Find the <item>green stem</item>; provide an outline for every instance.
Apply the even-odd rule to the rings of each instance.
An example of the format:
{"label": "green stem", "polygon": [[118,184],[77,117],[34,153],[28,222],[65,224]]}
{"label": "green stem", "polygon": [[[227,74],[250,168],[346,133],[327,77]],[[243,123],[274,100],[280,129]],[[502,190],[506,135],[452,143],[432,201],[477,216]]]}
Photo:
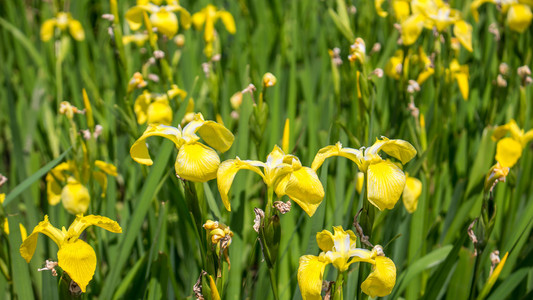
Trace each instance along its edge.
{"label": "green stem", "polygon": [[333,292],[333,299],[336,300],[343,300],[343,288],[344,276],[344,272],[340,272],[340,270],[337,275],[337,278],[334,285]]}

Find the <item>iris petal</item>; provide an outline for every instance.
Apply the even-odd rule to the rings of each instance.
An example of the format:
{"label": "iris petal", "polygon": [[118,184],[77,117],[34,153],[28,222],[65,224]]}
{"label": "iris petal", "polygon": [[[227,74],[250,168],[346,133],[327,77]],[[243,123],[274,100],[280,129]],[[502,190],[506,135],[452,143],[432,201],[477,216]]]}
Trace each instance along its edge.
{"label": "iris petal", "polygon": [[220,163],[220,159],[217,153],[212,149],[198,142],[183,145],[179,150],[175,164],[176,174],[186,180],[198,182],[205,182],[217,177],[217,171]]}
{"label": "iris petal", "polygon": [[501,166],[510,168],[515,165],[518,160],[521,156],[522,152],[522,145],[514,139],[510,138],[502,138],[497,144],[496,159],[500,164]]}
{"label": "iris petal", "polygon": [[42,24],[40,32],[40,36],[42,41],[49,41],[54,35],[54,28],[56,25],[56,20],[54,19],[49,19],[51,20],[47,20]]}
{"label": "iris petal", "polygon": [[418,201],[422,191],[422,185],[421,181],[416,178],[410,177],[406,177],[406,184],[403,192],[402,197],[403,202],[406,209],[409,213],[413,213],[417,209]]}
{"label": "iris petal", "polygon": [[154,163],[150,157],[147,146],[145,141],[148,137],[155,136],[160,136],[169,139],[179,148],[183,142],[181,133],[179,129],[170,126],[158,125],[149,125],[146,130],[140,138],[134,143],[130,149],[130,155],[136,162],[147,165],[151,165]]}
{"label": "iris petal", "polygon": [[319,150],[314,159],[312,163],[311,168],[316,171],[323,163],[325,159],[333,156],[341,156],[349,159],[356,163],[359,167],[361,165],[360,158],[362,153],[358,150],[350,148],[342,148],[341,142],[335,145],[327,146]]}
{"label": "iris petal", "polygon": [[69,275],[71,279],[77,283],[84,293],[88,284],[92,278],[95,272],[97,259],[93,248],[85,242],[81,240],[77,240],[73,243],[69,243],[67,242],[62,245],[58,252],[58,265]]}
{"label": "iris petal", "polygon": [[291,198],[295,202],[311,217],[314,213],[324,198],[324,189],[316,173],[311,168],[303,167],[298,170],[293,172],[285,178],[288,178],[283,193],[276,191],[279,198],[285,194]]}
{"label": "iris petal", "polygon": [[298,276],[298,282],[303,300],[322,300],[321,294],[323,278],[324,271],[327,263],[320,260],[319,261],[319,257],[311,255],[307,255],[300,257],[299,261]]}
{"label": "iris petal", "polygon": [[403,192],[405,185],[405,176],[402,170],[395,164],[389,161],[381,161],[381,162],[370,164],[368,168],[367,175],[368,200],[380,210],[387,209],[392,209]]}
{"label": "iris petal", "polygon": [[381,256],[377,256],[375,259],[375,264],[372,271],[365,281],[361,284],[362,291],[366,294],[372,297],[383,297],[388,295],[391,293],[396,281],[396,268],[393,261],[387,257]]}
{"label": "iris petal", "polygon": [[64,235],[60,230],[56,228],[50,223],[47,215],[45,215],[44,220],[39,223],[33,230],[31,234],[24,240],[19,249],[22,257],[29,263],[35,251],[38,239],[38,233],[44,234],[51,238],[59,247],[63,241]]}
{"label": "iris petal", "polygon": [[238,159],[227,160],[221,163],[218,169],[217,174],[217,183],[221,198],[227,210],[231,212],[231,208],[228,195],[230,189],[233,182],[235,176],[238,171],[244,169],[251,170],[258,174],[265,180],[264,175],[258,166],[264,166],[263,162],[255,161],[245,161]]}

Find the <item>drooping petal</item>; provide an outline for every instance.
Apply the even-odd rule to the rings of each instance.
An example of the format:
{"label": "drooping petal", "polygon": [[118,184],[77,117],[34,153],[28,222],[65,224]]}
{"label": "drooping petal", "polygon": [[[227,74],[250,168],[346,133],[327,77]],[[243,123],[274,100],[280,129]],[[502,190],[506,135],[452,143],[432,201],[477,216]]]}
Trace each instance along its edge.
{"label": "drooping petal", "polygon": [[334,156],[341,156],[349,159],[356,163],[360,168],[361,164],[361,153],[359,150],[350,148],[343,148],[341,143],[339,142],[334,145],[327,146],[319,150],[314,159],[312,163],[311,168],[316,171],[323,163],[327,158]]}
{"label": "drooping petal", "polygon": [[220,159],[217,153],[212,149],[198,142],[193,142],[182,146],[179,150],[175,164],[175,170],[177,175],[186,180],[197,182],[205,182],[217,177],[217,171],[220,163]]}
{"label": "drooping petal", "polygon": [[96,261],[97,263],[96,255],[93,248],[88,244],[81,240],[77,240],[73,243],[65,242],[57,253],[58,257],[58,264],[70,277],[74,281],[78,284],[82,292],[86,292],[86,288],[93,276],[96,268]]}
{"label": "drooping petal", "polygon": [[90,195],[88,189],[82,184],[73,178],[69,178],[67,185],[62,189],[61,197],[63,205],[68,212],[72,214],[81,214],[86,212],[89,206],[90,200]]}
{"label": "drooping petal", "polygon": [[68,22],[69,30],[70,33],[73,38],[78,41],[82,41],[85,39],[85,35],[84,30],[81,23],[79,21],[72,19],[71,18]]}
{"label": "drooping petal", "polygon": [[511,5],[508,11],[507,16],[507,23],[510,29],[517,32],[522,33],[529,27],[533,18],[533,14],[530,7],[524,4],[516,3]]}
{"label": "drooping petal", "polygon": [[232,34],[235,34],[236,30],[235,22],[233,17],[230,12],[224,11],[218,11],[216,15],[216,18],[220,18],[222,21],[227,31]]}
{"label": "drooping petal", "polygon": [[286,194],[292,200],[298,204],[311,218],[324,198],[324,189],[315,171],[307,167],[303,167],[286,176],[287,180],[284,186],[284,190],[280,191],[276,188],[276,192],[279,198],[280,197]]}
{"label": "drooping petal", "polygon": [[525,133],[522,138],[522,146],[525,148],[530,141],[533,140],[533,129],[531,129]]}
{"label": "drooping petal", "polygon": [[377,139],[375,143],[365,151],[365,155],[370,154],[377,155],[379,151],[383,151],[389,155],[395,158],[400,160],[404,165],[409,161],[416,156],[417,152],[415,148],[408,142],[400,139],[389,139],[383,136],[381,140]]}
{"label": "drooping petal", "polygon": [[117,222],[112,220],[105,216],[91,215],[84,216],[80,214],[76,216],[76,218],[70,226],[67,232],[67,236],[71,238],[77,238],[81,235],[84,230],[90,226],[97,226],[114,233],[121,233],[122,231],[121,227]]}
{"label": "drooping petal", "polygon": [[138,30],[142,25],[143,21],[143,11],[147,10],[145,6],[139,5],[138,5],[129,9],[125,14],[125,18],[130,28],[134,31]]}
{"label": "drooping petal", "polygon": [[56,20],[54,19],[49,19],[51,20],[47,20],[42,24],[41,28],[40,33],[41,40],[45,42],[51,40],[54,35],[54,28],[56,24]]}
{"label": "drooping petal", "polygon": [[496,159],[502,167],[509,167],[509,168],[513,167],[521,156],[522,152],[522,144],[513,139],[508,137],[500,140],[497,144]]}
{"label": "drooping petal", "polygon": [[200,137],[210,146],[221,152],[225,152],[230,148],[233,143],[234,139],[234,135],[227,128],[220,124],[216,122],[212,121],[206,121],[203,125],[198,128],[197,132]]}
{"label": "drooping petal", "polygon": [[406,182],[404,190],[402,196],[403,203],[406,209],[409,213],[413,213],[417,208],[418,202],[418,198],[420,197],[422,190],[422,185],[421,181],[416,178],[411,177],[407,176],[406,178]]}
{"label": "drooping petal", "polygon": [[359,172],[357,173],[356,186],[356,191],[360,194],[362,191],[364,183],[364,176],[365,176],[363,172]]}
{"label": "drooping petal", "polygon": [[468,75],[469,74],[464,72],[460,72],[455,74],[454,75],[459,87],[459,89],[464,100],[468,100],[469,92]]}
{"label": "drooping petal", "polygon": [[471,52],[473,51],[472,46],[472,26],[468,23],[462,20],[460,20],[454,24],[453,32],[454,32],[455,37],[457,37],[459,41],[467,51]]}
{"label": "drooping petal", "polygon": [[367,171],[367,180],[368,200],[380,210],[393,208],[403,192],[405,185],[405,175],[399,167],[390,161],[383,161],[370,164]]}
{"label": "drooping petal", "polygon": [[516,121],[512,120],[508,123],[503,125],[497,126],[494,130],[491,137],[493,141],[496,141],[502,138],[510,131],[511,123]]}
{"label": "drooping petal", "polygon": [[47,189],[47,193],[48,201],[50,205],[57,205],[61,200],[62,185],[67,179],[67,172],[70,171],[72,172],[71,167],[73,166],[68,162],[63,162],[55,167],[48,173],[46,177]]}
{"label": "drooping petal", "polygon": [[362,291],[366,294],[372,297],[383,297],[389,295],[394,287],[396,280],[396,268],[393,261],[387,257],[381,256],[377,256],[375,259],[375,265],[373,266],[373,270],[367,278],[361,285]]}
{"label": "drooping petal", "polygon": [[392,6],[395,16],[397,20],[402,21],[408,17],[409,17],[410,13],[410,5],[408,1],[409,0],[393,0],[392,2]]}
{"label": "drooping petal", "polygon": [[130,149],[130,155],[136,162],[147,165],[151,165],[154,163],[150,157],[147,146],[145,141],[148,137],[155,136],[160,136],[171,140],[175,144],[177,148],[181,147],[182,142],[182,135],[180,130],[174,127],[162,125],[149,125],[146,130],[140,138],[134,143]]}
{"label": "drooping petal", "polygon": [[245,161],[241,160],[237,157],[236,159],[226,160],[220,164],[217,173],[217,184],[219,192],[221,196],[222,201],[228,211],[231,211],[231,208],[228,195],[230,189],[233,182],[235,176],[238,171],[245,169],[253,171],[261,176],[265,180],[264,175],[258,166],[265,165],[261,162],[255,161]]}
{"label": "drooping petal", "polygon": [[298,276],[298,282],[300,290],[303,300],[320,300],[322,299],[321,295],[323,278],[323,274],[327,263],[320,260],[319,261],[319,257],[311,255],[305,255],[300,257],[299,261]]}
{"label": "drooping petal", "polygon": [[178,20],[176,15],[172,12],[170,12],[164,9],[157,12],[150,15],[150,21],[154,27],[156,27],[160,33],[164,34],[171,38],[177,33],[178,29]]}
{"label": "drooping petal", "polygon": [[400,79],[403,72],[404,54],[403,50],[400,49],[395,52],[394,56],[393,56],[388,60],[384,70],[386,75],[397,80],[399,80]]}
{"label": "drooping petal", "polygon": [[205,22],[206,16],[205,12],[203,10],[199,12],[193,14],[191,19],[193,24],[196,29],[196,30],[200,30],[202,26]]}
{"label": "drooping petal", "polygon": [[31,234],[24,240],[20,247],[20,253],[23,258],[29,263],[35,251],[38,239],[38,233],[43,233],[49,237],[59,246],[61,245],[64,239],[64,235],[61,230],[56,228],[50,223],[47,215],[45,215],[44,220],[39,223],[33,230]]}
{"label": "drooping petal", "polygon": [[145,91],[143,93],[136,98],[134,105],[134,111],[136,115],[138,124],[143,125],[141,124],[147,123],[146,122],[148,118],[147,112],[148,114],[148,108],[151,102],[151,96],[149,92]]}
{"label": "drooping petal", "polygon": [[378,15],[379,16],[385,18],[383,17],[387,17],[388,13],[387,12],[383,10],[382,6],[384,1],[386,0],[375,0],[374,3],[375,8]]}
{"label": "drooping petal", "polygon": [[413,14],[408,18],[404,20],[401,24],[401,36],[403,44],[407,46],[415,43],[422,31],[424,26],[424,22],[425,18],[422,14]]}
{"label": "drooping petal", "polygon": [[154,124],[171,125],[173,117],[173,112],[166,97],[161,98],[157,99],[148,106],[147,113],[147,122],[150,124]]}
{"label": "drooping petal", "polygon": [[106,162],[100,160],[96,160],[94,165],[105,173],[112,176],[116,177],[118,175],[116,166],[110,163],[106,163]]}

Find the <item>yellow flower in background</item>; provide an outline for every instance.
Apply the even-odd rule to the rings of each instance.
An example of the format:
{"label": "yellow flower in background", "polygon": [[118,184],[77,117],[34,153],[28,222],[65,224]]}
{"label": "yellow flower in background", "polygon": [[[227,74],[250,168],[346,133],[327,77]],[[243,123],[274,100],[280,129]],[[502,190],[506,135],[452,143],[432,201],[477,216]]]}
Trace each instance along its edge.
{"label": "yellow flower in background", "polygon": [[20,255],[29,263],[36,249],[39,233],[45,234],[49,237],[58,245],[59,249],[57,253],[58,265],[69,275],[72,280],[78,284],[82,292],[85,292],[87,286],[94,274],[96,267],[97,259],[93,248],[87,243],[79,238],[83,231],[90,226],[94,225],[115,233],[121,233],[122,230],[118,223],[106,217],[93,215],[84,216],[79,214],[67,230],[63,227],[59,229],[53,226],[49,221],[47,216],[34,228],[32,233],[24,240],[20,247]]}
{"label": "yellow flower in background", "polygon": [[68,161],[60,164],[53,168],[46,176],[48,201],[50,205],[56,205],[61,201],[69,213],[76,214],[85,213],[89,207],[90,199],[90,195],[86,185],[89,181],[91,176],[98,182],[102,189],[102,197],[104,197],[107,189],[107,175],[114,176],[118,176],[117,171],[114,165],[99,160],[95,160],[96,171],[92,171],[88,162],[84,162],[83,166],[79,166],[73,161]]}
{"label": "yellow flower in background", "polygon": [[[530,130],[524,133],[524,130],[519,128],[515,120],[512,119],[509,123],[496,127],[491,138],[495,141],[498,141],[497,146],[496,159],[502,167],[506,167],[510,168],[514,166],[522,154],[523,150],[532,139],[533,141],[533,129]],[[504,137],[507,133],[511,133],[511,137]]]}
{"label": "yellow flower in background", "polygon": [[172,85],[172,88],[165,94],[161,94],[149,93],[148,91],[144,91],[141,95],[138,96],[134,104],[134,111],[137,117],[137,122],[141,125],[145,123],[154,124],[171,125],[173,118],[173,112],[169,102],[169,100],[179,96],[184,99],[188,93],[178,88],[177,85]]}
{"label": "yellow flower in background", "polygon": [[204,25],[204,39],[207,44],[214,41],[215,34],[215,30],[214,26],[216,22],[220,19],[229,33],[235,34],[236,30],[235,22],[233,16],[228,11],[218,10],[214,5],[208,5],[197,13],[193,14],[192,18],[192,22],[197,30],[200,30]]}
{"label": "yellow flower in background", "polygon": [[396,268],[393,261],[384,256],[382,247],[378,245],[371,250],[356,248],[356,235],[350,230],[345,231],[341,226],[334,226],[334,234],[326,230],[318,233],[316,237],[318,246],[322,251],[319,256],[309,255],[301,256],[299,261],[298,276],[298,282],[303,300],[322,299],[321,294],[324,270],[327,265],[331,264],[341,272],[345,272],[353,262],[366,262],[372,264],[372,271],[361,286],[363,292],[372,297],[383,297],[391,293],[396,281]]}
{"label": "yellow flower in background", "polygon": [[385,67],[385,72],[388,76],[398,80],[400,79],[403,72],[404,54],[403,50],[397,50],[394,55],[388,61]]}
{"label": "yellow flower in background", "polygon": [[468,23],[462,20],[458,20],[454,25],[453,31],[454,35],[465,48],[467,50],[470,52],[473,52],[472,43],[472,26]]}
{"label": "yellow flower in background", "polygon": [[[21,239],[23,240],[27,238],[27,231],[25,227],[20,223],[19,222],[19,227],[21,235]],[[4,232],[8,235],[10,234],[9,227],[8,219],[7,216],[4,220],[3,228]]]}
{"label": "yellow flower in background", "polygon": [[[122,37],[123,44],[135,43],[138,47],[142,47],[149,39],[150,38],[149,34],[145,33],[135,33],[131,35],[126,35]],[[155,35],[152,35],[153,42],[157,41],[157,35],[153,34]]]}
{"label": "yellow flower in background", "polygon": [[80,22],[72,18],[70,13],[62,12],[58,12],[56,17],[45,21],[41,27],[40,36],[42,41],[49,41],[54,35],[55,26],[62,31],[69,30],[70,35],[77,41],[83,41],[85,38],[85,34],[82,26]]}
{"label": "yellow flower in background", "polygon": [[341,156],[349,159],[356,163],[360,171],[365,173],[367,184],[367,197],[370,202],[380,210],[393,208],[403,192],[406,181],[406,177],[401,168],[392,162],[381,158],[378,153],[382,151],[391,156],[399,160],[404,164],[411,160],[418,153],[411,144],[403,140],[390,140],[383,136],[382,139],[377,139],[373,146],[366,148],[363,147],[359,150],[351,148],[343,148],[340,142],[335,145],[328,146],[319,150],[311,166],[312,170],[317,170],[323,163],[325,159],[334,156]]}
{"label": "yellow flower in background", "polygon": [[533,16],[531,9],[533,6],[533,1],[529,0],[508,0],[504,1],[494,0],[476,0],[471,3],[470,7],[473,16],[477,23],[479,20],[479,14],[478,10],[480,6],[486,3],[491,3],[500,7],[502,14],[506,15],[506,22],[510,29],[517,32],[522,33],[530,26]]}
{"label": "yellow flower in background", "polygon": [[138,72],[135,72],[132,77],[128,83],[127,92],[129,93],[138,88],[142,88],[147,86],[147,82],[144,79],[142,74]]}
{"label": "yellow flower in background", "polygon": [[177,175],[186,180],[201,182],[205,182],[217,177],[217,171],[220,163],[220,159],[217,153],[211,148],[199,142],[200,137],[206,143],[221,152],[227,151],[231,146],[234,140],[233,134],[223,126],[213,121],[205,121],[201,113],[197,113],[192,121],[186,125],[183,129],[170,126],[150,124],[141,137],[134,143],[130,149],[130,155],[136,162],[146,165],[152,165],[153,161],[150,157],[145,140],[152,136],[160,136],[171,140],[179,151],[175,163],[175,170]]}
{"label": "yellow flower in background", "polygon": [[408,173],[406,173],[406,184],[402,194],[403,203],[406,209],[409,213],[413,213],[417,208],[419,198],[422,192],[422,183],[418,178],[410,177]]}
{"label": "yellow flower in background", "polygon": [[508,11],[507,15],[506,22],[510,29],[517,32],[522,33],[529,27],[533,18],[533,15],[529,6],[522,4],[512,4]]}
{"label": "yellow flower in background", "polygon": [[150,22],[153,28],[157,28],[157,31],[171,38],[178,32],[179,25],[178,24],[178,19],[174,12],[179,12],[180,14],[181,24],[185,30],[190,27],[190,16],[189,12],[179,5],[177,1],[166,0],[168,5],[162,6],[158,6],[163,1],[154,1],[156,4],[146,0],[138,0],[137,5],[131,8],[126,12],[125,17],[131,29],[135,31],[139,29],[143,23],[144,18],[143,13],[148,13]]}
{"label": "yellow flower in background", "polygon": [[469,70],[468,65],[460,65],[457,59],[453,59],[450,63],[449,69],[447,71],[452,78],[458,83],[459,89],[464,100],[468,100],[469,94]]}
{"label": "yellow flower in background", "polygon": [[[221,163],[217,173],[217,182],[219,191],[223,202],[227,210],[231,212],[231,206],[229,200],[228,194],[235,176],[237,172],[244,169],[252,171],[260,175],[269,189],[273,189],[279,198],[286,195],[295,202],[310,216],[312,216],[322,201],[324,196],[324,189],[314,170],[308,167],[303,167],[297,156],[285,154],[282,149],[276,145],[272,151],[267,157],[266,162],[251,160],[241,160],[239,157],[225,161]],[[262,172],[260,168],[264,168]]]}

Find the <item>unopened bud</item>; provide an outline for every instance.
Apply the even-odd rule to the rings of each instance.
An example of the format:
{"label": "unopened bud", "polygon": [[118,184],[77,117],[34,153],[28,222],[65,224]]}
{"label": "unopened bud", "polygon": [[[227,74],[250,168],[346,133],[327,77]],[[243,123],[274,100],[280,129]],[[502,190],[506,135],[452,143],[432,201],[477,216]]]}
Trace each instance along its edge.
{"label": "unopened bud", "polygon": [[220,54],[216,54],[212,56],[211,61],[216,62],[220,61],[221,57],[221,56]]}
{"label": "unopened bud", "polygon": [[231,99],[230,97],[230,102],[231,106],[234,110],[238,110],[240,107],[242,103],[242,97],[243,95],[241,91],[239,91],[232,95]]}
{"label": "unopened bud", "polygon": [[161,59],[165,57],[165,53],[163,51],[159,50],[155,50],[153,53],[153,56],[157,59]]}
{"label": "unopened bud", "polygon": [[268,72],[266,73],[265,73],[262,80],[263,82],[263,86],[266,87],[271,87],[275,85],[277,83],[277,79],[272,73]]}
{"label": "unopened bud", "polygon": [[504,62],[499,65],[499,72],[504,75],[508,75],[507,74],[509,70],[509,65]]}
{"label": "unopened bud", "polygon": [[505,87],[507,86],[507,82],[503,77],[501,74],[499,74],[496,81],[498,86],[501,87]]}
{"label": "unopened bud", "polygon": [[376,43],[372,46],[371,53],[375,53],[380,52],[381,48],[381,44],[380,43]]}
{"label": "unopened bud", "polygon": [[182,47],[185,45],[185,36],[182,34],[178,34],[175,38],[174,36],[174,41],[177,46],[181,48]]}
{"label": "unopened bud", "polygon": [[160,80],[158,75],[151,73],[149,74],[148,74],[147,78],[150,80],[154,82],[159,82],[159,80]]}
{"label": "unopened bud", "polygon": [[526,65],[522,66],[517,69],[517,74],[522,78],[526,77],[527,76],[531,75],[531,71],[529,67]]}
{"label": "unopened bud", "polygon": [[105,20],[107,20],[113,22],[114,20],[114,15],[112,14],[103,14],[101,17]]}
{"label": "unopened bud", "polygon": [[372,74],[379,78],[382,78],[384,74],[384,71],[380,68],[375,69],[374,72],[373,70],[371,74]]}

